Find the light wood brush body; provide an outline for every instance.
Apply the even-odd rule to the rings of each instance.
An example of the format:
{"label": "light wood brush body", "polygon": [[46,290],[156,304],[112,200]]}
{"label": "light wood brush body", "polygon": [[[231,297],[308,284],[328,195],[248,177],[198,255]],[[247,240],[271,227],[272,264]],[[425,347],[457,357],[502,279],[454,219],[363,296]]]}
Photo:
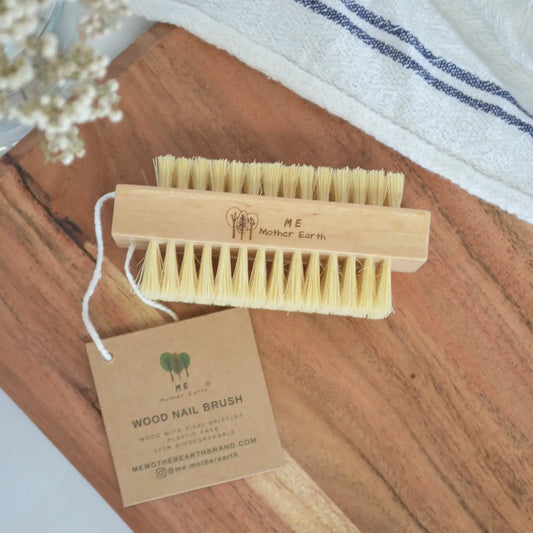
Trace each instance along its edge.
{"label": "light wood brush body", "polygon": [[[413,272],[426,262],[430,212],[399,208],[403,191],[403,175],[398,173],[302,166],[277,163],[242,163],[223,160],[191,159],[162,156],[154,160],[158,187],[118,185],[116,192],[112,234],[118,245],[127,247],[132,244],[147,249],[139,277],[139,288],[146,297],[153,299],[336,314],[382,319],[392,312],[391,271]],[[164,260],[161,249],[164,243]]]}

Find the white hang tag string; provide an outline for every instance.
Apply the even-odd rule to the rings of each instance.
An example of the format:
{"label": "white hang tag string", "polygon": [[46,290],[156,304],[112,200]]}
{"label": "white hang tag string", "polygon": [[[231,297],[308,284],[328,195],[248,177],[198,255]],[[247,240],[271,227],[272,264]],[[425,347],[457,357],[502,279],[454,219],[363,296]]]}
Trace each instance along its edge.
{"label": "white hang tag string", "polygon": [[[108,200],[115,198],[115,192],[110,192],[102,196],[95,204],[94,215],[95,234],[97,249],[97,254],[95,267],[82,303],[82,320],[92,340],[104,359],[110,362],[114,356],[107,350],[101,338],[93,324],[90,318],[89,309],[90,300],[95,291],[102,274],[102,269],[104,254],[103,234],[102,229],[101,212],[103,204]],[[124,266],[126,276],[135,295],[146,304],[162,311],[170,315],[174,321],[179,320],[178,316],[170,309],[167,307],[144,297],[141,293],[130,270],[130,265],[131,259],[135,250],[135,245],[131,244],[128,249]]]}

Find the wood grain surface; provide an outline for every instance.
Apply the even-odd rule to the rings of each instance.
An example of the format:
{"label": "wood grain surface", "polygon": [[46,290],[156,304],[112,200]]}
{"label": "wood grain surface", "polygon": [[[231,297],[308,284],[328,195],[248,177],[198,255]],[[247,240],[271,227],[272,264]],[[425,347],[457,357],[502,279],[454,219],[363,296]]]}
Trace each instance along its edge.
{"label": "wood grain surface", "polygon": [[[343,527],[327,519],[354,524],[362,531],[533,532],[533,354],[532,315],[533,227],[470,195],[448,181],[425,170],[340,119],[315,106],[223,52],[176,28],[157,24],[113,63],[114,73],[120,81],[124,121],[118,125],[103,121],[83,128],[88,156],[67,168],[44,162],[34,133],[4,157],[0,169],[0,321],[3,339],[0,349],[0,384],[73,464],[136,531],[339,531]],[[189,156],[371,168],[405,172],[404,206],[432,211],[429,262],[414,274],[393,274],[394,315],[383,321],[253,310],[252,318],[281,442],[308,477],[296,467],[289,480],[240,481],[124,509],[122,508],[83,343],[89,339],[80,320],[81,299],[94,266],[93,207],[96,199],[119,183],[154,184],[151,157],[167,153]],[[103,337],[164,323],[168,319],[132,298],[121,273],[124,253],[107,234],[104,278],[91,309]],[[214,311],[214,307],[177,304],[173,307],[183,319]],[[315,489],[321,494],[313,526],[303,524],[298,517],[312,516],[305,503]],[[303,503],[291,513],[281,508],[283,490],[300,495]],[[104,228],[110,228],[111,207],[104,212]]]}
{"label": "wood grain surface", "polygon": [[225,224],[213,224],[214,220],[225,221],[229,209],[238,209],[253,213],[261,220],[268,220],[271,228],[283,228],[289,212],[293,218],[306,221],[306,232],[323,232],[328,239],[299,238],[298,231],[290,232],[292,236],[283,235],[261,234],[261,226],[252,240],[244,241],[248,250],[262,248],[270,251],[282,249],[289,254],[293,252],[347,255],[351,254],[360,259],[365,257],[390,258],[392,271],[405,272],[414,272],[427,261],[430,220],[430,212],[422,210],[335,202],[320,202],[298,198],[272,197],[248,194],[134,185],[118,185],[115,192],[112,235],[117,245],[126,249],[132,243],[141,248],[146,248],[151,236],[156,235],[163,241],[172,240],[179,244],[209,242],[215,246],[228,245],[235,248],[235,240]]}

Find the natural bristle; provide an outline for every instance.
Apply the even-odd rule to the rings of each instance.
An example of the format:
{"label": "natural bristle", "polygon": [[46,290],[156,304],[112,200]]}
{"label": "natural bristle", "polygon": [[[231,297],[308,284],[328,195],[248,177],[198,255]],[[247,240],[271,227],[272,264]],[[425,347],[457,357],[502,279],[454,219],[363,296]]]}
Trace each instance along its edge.
{"label": "natural bristle", "polygon": [[209,179],[210,190],[220,192],[225,192],[226,188],[226,181],[229,162],[224,159],[219,160],[214,160],[210,162],[210,181]]}
{"label": "natural bristle", "polygon": [[316,176],[316,199],[323,201],[329,201],[331,193],[332,169],[327,167],[318,167],[315,172]]}
{"label": "natural bristle", "polygon": [[313,199],[314,195],[315,187],[315,169],[311,166],[305,165],[301,165],[298,169],[298,185],[299,197],[303,199]]}
{"label": "natural bristle", "polygon": [[[171,301],[179,301],[308,312],[328,313],[360,317],[383,318],[392,312],[391,279],[391,259],[385,258],[357,257],[353,255],[322,254],[296,251],[268,250],[229,245],[162,243],[152,240],[147,243],[147,250],[139,275],[139,288],[147,298]],[[373,170],[286,165],[279,163],[245,163],[223,159],[189,158],[166,155],[153,159],[157,184],[162,187],[190,188],[199,190],[336,202],[400,207],[403,193],[404,174]]]}
{"label": "natural bristle", "polygon": [[385,175],[384,171],[373,170],[368,172],[367,179],[367,193],[368,203],[371,205],[377,205],[381,206],[384,205],[385,198],[386,194],[386,190],[385,183],[386,185]]}
{"label": "natural bristle", "polygon": [[163,270],[162,285],[161,289],[163,293],[168,295],[168,298],[174,300],[180,297],[178,270],[178,263],[175,242],[168,242],[166,246],[165,256],[163,266]]}
{"label": "natural bristle", "polygon": [[340,304],[341,308],[349,310],[349,312],[355,314],[357,309],[357,279],[356,268],[357,264],[355,256],[349,256],[344,259],[341,284],[342,287]]}
{"label": "natural bristle", "polygon": [[180,296],[183,301],[187,301],[194,302],[197,292],[197,278],[196,265],[194,251],[194,247],[191,243],[184,246],[184,250],[179,279],[179,284]]}
{"label": "natural bristle", "polygon": [[245,175],[244,182],[244,193],[248,194],[259,195],[261,192],[261,164],[254,162],[247,165],[247,171]]}
{"label": "natural bristle", "polygon": [[375,264],[373,258],[366,258],[363,262],[358,283],[359,292],[358,295],[358,309],[365,314],[371,314],[374,306],[375,290]]}
{"label": "natural bristle", "polygon": [[172,187],[176,185],[174,178],[175,170],[177,166],[177,162],[175,158],[169,154],[165,156],[160,156],[154,159],[153,163],[156,177],[156,182],[158,186],[163,187]]}
{"label": "natural bristle", "polygon": [[357,204],[367,204],[367,192],[368,172],[364,170],[360,169],[356,169],[351,172],[352,176],[353,188],[352,196],[353,202]]}
{"label": "natural bristle", "polygon": [[189,188],[191,168],[192,164],[192,160],[188,158],[182,157],[178,157],[176,163],[173,174],[174,175],[173,182],[177,188],[183,188],[181,189]]}
{"label": "natural bristle", "polygon": [[315,312],[320,309],[321,301],[320,262],[320,258],[318,253],[312,253],[310,256],[305,275],[304,288],[304,303],[306,308],[311,312]]}
{"label": "natural bristle", "polygon": [[292,311],[297,310],[302,302],[303,296],[304,273],[302,256],[301,252],[293,252],[291,261],[287,278],[285,293],[285,308]]}
{"label": "natural bristle", "polygon": [[389,315],[392,311],[391,282],[391,264],[390,260],[383,260],[377,269],[376,276],[376,283],[377,285],[375,295],[374,304],[369,314],[370,319],[374,317],[378,318]]}
{"label": "natural bristle", "polygon": [[400,207],[403,193],[404,176],[400,173],[386,172],[382,170],[370,170],[342,168],[338,169],[305,165],[285,165],[279,162],[267,163],[230,161],[225,159],[210,160],[202,157],[189,158],[167,155],[154,158],[154,165],[157,185],[165,187],[192,188],[198,190],[207,190],[291,198],[312,199],[317,200]]}
{"label": "natural bristle", "polygon": [[218,263],[215,280],[215,302],[221,305],[230,305],[233,294],[231,267],[231,261],[230,248],[226,246],[221,247],[218,259]]}
{"label": "natural bristle", "polygon": [[278,196],[280,188],[281,176],[282,171],[282,167],[281,163],[262,163],[262,177],[263,191],[266,196]]}
{"label": "natural bristle", "polygon": [[350,178],[350,170],[346,168],[342,169],[337,169],[333,176],[333,197],[336,202],[342,202],[346,203],[349,202],[352,195],[353,182]]}
{"label": "natural bristle", "polygon": [[328,313],[336,313],[340,307],[340,286],[339,284],[340,280],[338,264],[338,257],[334,254],[330,254],[328,258],[323,276],[322,289],[322,306]]}
{"label": "natural bristle", "polygon": [[402,201],[404,185],[404,175],[401,173],[387,173],[387,182],[386,186],[387,192],[387,200],[386,205],[393,207],[400,207]]}
{"label": "natural bristle", "polygon": [[208,159],[202,158],[196,158],[192,164],[191,170],[192,184],[192,188],[198,190],[207,190],[208,186],[209,176],[210,163]]}
{"label": "natural bristle", "polygon": [[225,246],[214,249],[211,245],[195,246],[188,244],[180,249],[173,243],[166,243],[164,260],[162,259],[160,245],[154,241],[150,241],[140,275],[139,285],[142,293],[152,299],[216,304],[224,306],[257,307],[280,310],[321,313],[373,318],[383,318],[392,312],[390,260],[376,261],[368,258],[361,261],[352,256],[342,257],[332,254],[325,257],[323,262],[318,253],[312,253],[306,258],[299,252],[292,253],[289,257],[278,249],[268,259],[264,249],[252,250],[245,247],[233,248]]}
{"label": "natural bristle", "polygon": [[249,286],[248,263],[248,255],[246,247],[239,248],[232,280],[233,281],[232,290],[232,302],[248,301]]}
{"label": "natural bristle", "polygon": [[162,258],[159,244],[155,241],[149,241],[143,263],[139,274],[139,278],[138,282],[140,291],[149,299],[159,299],[162,292],[161,288]]}
{"label": "natural bristle", "polygon": [[236,161],[232,161],[229,165],[228,187],[228,191],[234,193],[241,193],[242,191],[244,179],[244,163]]}
{"label": "natural bristle", "polygon": [[276,250],[270,270],[269,278],[267,284],[267,300],[270,306],[275,309],[279,309],[283,307],[285,291],[284,266],[284,255],[282,250]]}
{"label": "natural bristle", "polygon": [[290,166],[284,166],[282,169],[282,193],[283,197],[288,198],[296,198],[297,193],[298,179],[298,165],[292,165]]}
{"label": "natural bristle", "polygon": [[213,303],[215,295],[215,287],[213,267],[212,249],[211,245],[204,245],[201,256],[199,272],[197,284],[197,302],[210,304]]}
{"label": "natural bristle", "polygon": [[256,252],[250,277],[249,296],[249,307],[262,307],[266,305],[267,299],[267,275],[266,254],[264,249],[260,249]]}

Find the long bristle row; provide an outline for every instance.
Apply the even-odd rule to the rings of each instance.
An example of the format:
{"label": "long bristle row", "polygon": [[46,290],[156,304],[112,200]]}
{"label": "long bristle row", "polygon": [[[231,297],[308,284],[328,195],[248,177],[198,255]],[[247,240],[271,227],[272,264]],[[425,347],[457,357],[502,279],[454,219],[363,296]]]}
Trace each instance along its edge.
{"label": "long bristle row", "polygon": [[167,155],[155,157],[154,163],[157,185],[165,187],[192,188],[199,190],[205,190],[307,199],[400,207],[403,193],[404,175],[400,173],[372,170],[320,167],[316,168],[308,165],[285,165],[279,162],[273,163],[245,163],[223,159],[210,160],[202,157],[189,158]]}
{"label": "long bristle row", "polygon": [[267,252],[263,249],[231,248],[226,245],[216,249],[209,246],[187,244],[178,248],[173,242],[162,246],[155,241],[150,241],[139,276],[139,288],[147,298],[168,301],[180,301],[240,307],[257,307],[290,311],[313,312],[371,318],[384,318],[392,312],[391,282],[391,263],[389,259],[376,260],[371,258],[358,259],[353,256],[346,256],[293,253],[280,251]]}

